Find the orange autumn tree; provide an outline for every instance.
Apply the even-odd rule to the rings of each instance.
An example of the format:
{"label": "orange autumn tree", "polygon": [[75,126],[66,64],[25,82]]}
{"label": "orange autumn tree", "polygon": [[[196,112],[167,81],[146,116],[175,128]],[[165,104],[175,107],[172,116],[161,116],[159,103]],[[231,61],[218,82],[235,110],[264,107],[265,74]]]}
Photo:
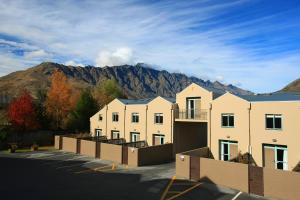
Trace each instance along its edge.
{"label": "orange autumn tree", "polygon": [[51,77],[51,86],[47,93],[46,106],[47,114],[51,117],[52,117],[55,123],[55,125],[57,129],[62,128],[62,122],[65,120],[71,109],[71,99],[72,89],[66,77],[61,71],[57,70],[55,70]]}

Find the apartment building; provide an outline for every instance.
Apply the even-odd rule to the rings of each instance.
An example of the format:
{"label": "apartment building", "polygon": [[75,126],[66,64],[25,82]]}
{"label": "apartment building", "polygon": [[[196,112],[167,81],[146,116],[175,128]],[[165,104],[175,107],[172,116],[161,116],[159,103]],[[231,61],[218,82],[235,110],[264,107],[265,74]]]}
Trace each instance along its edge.
{"label": "apartment building", "polygon": [[144,140],[150,145],[157,145],[167,143],[172,143],[173,137],[173,133],[174,111],[173,107],[175,102],[175,98],[169,98],[158,97],[154,98],[136,100],[124,99],[116,99],[111,102],[93,116],[90,119],[90,132],[95,136],[105,135],[110,139],[124,138],[128,142],[132,142]]}
{"label": "apartment building", "polygon": [[210,149],[215,159],[226,160],[231,160],[235,159],[239,156],[250,153],[253,162],[258,166],[270,168],[289,170],[296,170],[299,168],[300,154],[300,149],[299,145],[300,137],[300,125],[299,121],[300,111],[300,95],[282,93],[269,95],[238,96],[228,93],[226,93],[213,101],[212,106],[212,111],[211,144]]}
{"label": "apartment building", "polygon": [[258,166],[270,168],[289,170],[295,170],[299,168],[300,152],[300,148],[297,143],[300,141],[300,125],[299,121],[300,111],[300,95],[288,94],[238,96],[228,92],[226,93],[215,89],[203,87],[193,83],[187,87],[176,95],[176,99],[159,97],[151,99],[132,100],[118,99],[114,100],[97,113],[90,119],[91,125],[91,133],[95,135],[105,135],[109,138],[125,138],[128,142],[133,141],[144,140],[150,145],[155,145],[167,143],[173,143],[174,149],[174,153],[182,152],[202,147],[208,146],[214,159],[228,161],[235,160],[251,156],[251,160]]}

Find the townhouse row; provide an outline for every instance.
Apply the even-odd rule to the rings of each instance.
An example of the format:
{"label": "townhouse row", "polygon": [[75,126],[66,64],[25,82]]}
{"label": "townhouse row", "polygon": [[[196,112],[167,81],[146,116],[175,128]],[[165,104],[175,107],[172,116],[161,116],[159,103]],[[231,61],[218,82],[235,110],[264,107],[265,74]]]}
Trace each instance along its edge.
{"label": "townhouse row", "polygon": [[268,95],[259,95],[239,96],[229,93],[224,93],[218,90],[209,88],[205,88],[193,83],[176,95],[176,98],[168,98],[158,97],[151,99],[134,100],[116,99],[114,100],[93,116],[90,118],[91,132],[94,136],[101,135],[105,135],[109,138],[125,138],[127,142],[143,140],[150,145],[157,145],[167,143],[173,143],[174,149],[174,153],[178,153],[197,148],[208,146],[214,159],[228,161],[250,156],[252,162],[259,166],[270,168],[289,170],[296,170],[299,168],[300,154],[300,149],[299,145],[300,137],[300,125],[299,121],[300,113],[300,95],[283,93]]}

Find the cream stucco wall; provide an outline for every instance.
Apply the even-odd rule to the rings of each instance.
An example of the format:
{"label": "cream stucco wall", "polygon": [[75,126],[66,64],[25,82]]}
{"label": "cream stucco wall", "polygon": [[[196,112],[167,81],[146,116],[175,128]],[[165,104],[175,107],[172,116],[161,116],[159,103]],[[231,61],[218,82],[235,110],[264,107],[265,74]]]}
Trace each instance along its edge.
{"label": "cream stucco wall", "polygon": [[[119,131],[120,133],[120,138],[125,138],[125,125],[126,121],[124,121],[126,112],[125,109],[126,108],[124,104],[120,101],[117,98],[107,105],[107,124],[106,135],[108,139],[111,139],[111,132],[114,131]],[[119,116],[119,118],[118,122],[113,122],[112,118],[112,114],[115,112],[117,112]]]}
{"label": "cream stucco wall", "polygon": [[[152,141],[153,134],[160,134],[165,135],[165,143],[172,143],[173,137],[173,124],[174,120],[173,105],[172,103],[161,97],[158,97],[148,103],[147,120],[147,141],[149,145],[153,145],[153,139]],[[163,124],[155,124],[154,119],[154,114],[156,113],[163,113]]]}
{"label": "cream stucco wall", "polygon": [[[212,105],[211,122],[211,151],[215,159],[219,159],[219,141],[223,140],[238,141],[238,152],[243,154],[248,152],[249,136],[249,111],[250,103],[236,96],[229,93],[227,93],[214,100]],[[222,128],[221,119],[222,114],[234,114],[234,127],[231,128],[223,127]]]}
{"label": "cream stucco wall", "polygon": [[[253,159],[257,165],[263,167],[263,144],[280,145],[286,145],[288,150],[288,169],[293,170],[299,164],[300,158],[300,149],[299,145],[300,137],[298,133],[300,129],[300,123],[298,123],[300,114],[300,102],[294,102],[290,101],[280,102],[279,101],[273,102],[269,101],[263,102],[249,102],[227,92],[226,94],[214,100],[212,105],[211,132],[211,150],[215,159],[219,159],[219,153],[220,149],[219,144],[220,140],[238,141],[238,151],[243,154],[249,152],[249,146],[250,146]],[[265,118],[266,114],[282,114],[282,130],[270,130],[266,129],[266,120]],[[234,128],[222,128],[221,123],[221,113],[230,113],[234,114]],[[249,125],[250,127],[250,141],[249,138]]]}
{"label": "cream stucco wall", "polygon": [[[265,142],[265,144],[282,145],[286,145],[288,152],[288,169],[291,170],[295,168],[300,160],[300,147],[299,143],[300,139],[300,125],[299,121],[300,113],[300,102],[293,102],[251,102],[251,138],[252,154],[255,160],[259,166],[263,166],[263,151],[262,147]],[[265,114],[282,114],[282,130],[267,130],[265,124]]]}
{"label": "cream stucco wall", "polygon": [[[103,135],[107,135],[105,134],[106,132],[106,122],[107,118],[106,115],[107,107],[105,106],[104,108],[99,111],[94,115],[90,118],[90,132],[94,137],[95,135],[95,129],[102,129],[102,131]],[[99,115],[102,115],[102,121],[99,120]]]}
{"label": "cream stucco wall", "polygon": [[194,83],[193,83],[180,92],[176,94],[176,103],[177,103],[180,110],[183,109],[183,110],[187,109],[186,100],[189,97],[199,97],[201,98],[200,109],[208,110],[209,109],[213,99],[213,93],[209,91]]}
{"label": "cream stucco wall", "polygon": [[[146,119],[147,105],[143,104],[134,104],[132,105],[126,105],[126,117],[125,121],[126,121],[125,131],[126,135],[125,137],[126,141],[130,142],[131,132],[136,132],[140,133],[140,140],[147,140],[146,129],[147,125],[146,124]],[[139,115],[139,122],[137,123],[132,122],[132,113],[138,113]]]}

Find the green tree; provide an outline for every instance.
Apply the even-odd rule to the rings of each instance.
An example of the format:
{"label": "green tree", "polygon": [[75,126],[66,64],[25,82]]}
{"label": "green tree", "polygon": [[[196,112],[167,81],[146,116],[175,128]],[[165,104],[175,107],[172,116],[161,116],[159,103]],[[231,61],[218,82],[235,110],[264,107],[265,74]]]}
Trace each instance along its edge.
{"label": "green tree", "polygon": [[69,129],[71,129],[81,131],[89,131],[90,119],[91,116],[95,114],[98,110],[98,106],[89,89],[85,89],[81,94],[74,110],[70,113],[69,120]]}
{"label": "green tree", "polygon": [[47,91],[44,89],[40,89],[36,92],[35,109],[36,109],[37,119],[41,127],[42,128],[46,129],[49,128],[49,120],[47,116],[47,112],[45,104],[47,97]]}
{"label": "green tree", "polygon": [[94,91],[94,95],[97,102],[100,108],[107,104],[114,99],[120,97],[125,98],[125,96],[122,92],[121,88],[120,87],[115,79],[108,79],[106,80],[101,82],[95,87]]}

